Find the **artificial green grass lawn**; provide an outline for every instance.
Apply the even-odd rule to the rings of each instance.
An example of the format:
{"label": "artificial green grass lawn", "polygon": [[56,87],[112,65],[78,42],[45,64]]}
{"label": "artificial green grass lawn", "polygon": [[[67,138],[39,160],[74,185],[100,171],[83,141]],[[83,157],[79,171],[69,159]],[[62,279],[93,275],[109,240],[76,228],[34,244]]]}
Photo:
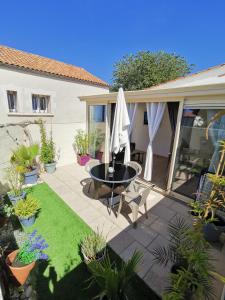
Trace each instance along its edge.
{"label": "artificial green grass lawn", "polygon": [[[80,254],[80,250],[79,246],[81,241],[85,235],[92,231],[85,222],[68,207],[65,203],[47,184],[43,183],[32,187],[31,192],[35,198],[39,201],[41,209],[33,227],[23,228],[27,233],[31,233],[34,229],[38,229],[38,234],[41,234],[46,240],[49,245],[45,252],[49,255],[49,262],[43,261],[37,264],[32,274],[32,281],[37,293],[37,298],[42,300],[57,299],[67,300],[71,299],[88,300],[92,299],[99,290],[96,286],[87,289],[88,284],[87,281],[90,276]],[[133,283],[135,285],[133,299],[158,299],[154,295],[137,276]],[[110,256],[117,260],[119,259],[110,250]]]}

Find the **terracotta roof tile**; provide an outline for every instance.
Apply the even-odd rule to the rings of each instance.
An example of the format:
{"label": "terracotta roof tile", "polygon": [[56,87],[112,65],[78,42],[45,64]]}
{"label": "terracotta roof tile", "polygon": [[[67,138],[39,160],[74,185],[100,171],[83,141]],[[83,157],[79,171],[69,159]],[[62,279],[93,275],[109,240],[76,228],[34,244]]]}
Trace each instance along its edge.
{"label": "terracotta roof tile", "polygon": [[18,50],[4,46],[0,46],[0,63],[2,64],[9,65],[30,70],[37,71],[73,79],[88,82],[99,85],[104,86],[108,86],[108,84],[90,73],[82,68],[51,59],[37,55]]}

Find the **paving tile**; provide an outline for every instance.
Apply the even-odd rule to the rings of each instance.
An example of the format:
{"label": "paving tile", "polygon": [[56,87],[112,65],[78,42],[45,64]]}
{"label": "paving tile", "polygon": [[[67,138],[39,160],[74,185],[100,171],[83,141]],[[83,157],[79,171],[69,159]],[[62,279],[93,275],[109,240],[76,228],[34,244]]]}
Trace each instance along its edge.
{"label": "paving tile", "polygon": [[167,197],[163,197],[165,198],[161,199],[159,203],[162,205],[166,205],[164,206],[169,207],[173,205],[174,204],[174,200]]}
{"label": "paving tile", "polygon": [[103,216],[99,215],[99,216],[95,218],[90,221],[87,221],[90,227],[95,231],[99,231],[103,233],[103,234],[106,238],[107,239],[110,234],[115,228],[116,227],[114,223],[113,223]]}
{"label": "paving tile", "polygon": [[162,219],[158,218],[158,219],[151,223],[150,226],[151,229],[167,238],[168,238],[168,222]]}
{"label": "paving tile", "polygon": [[120,256],[125,260],[123,261],[128,261],[132,256],[135,251],[140,251],[143,256],[140,263],[138,267],[138,275],[142,278],[145,276],[152,266],[154,257],[139,243],[138,242],[134,242],[122,252]]}
{"label": "paving tile", "polygon": [[170,266],[166,267],[168,268],[162,268],[164,267],[155,264],[154,263],[148,272],[143,279],[147,285],[151,287],[152,290],[161,297],[163,294],[165,290],[165,288],[169,286],[169,270]]}
{"label": "paving tile", "polygon": [[137,227],[138,228],[130,228],[128,231],[128,232],[133,238],[144,246],[146,247],[147,246],[152,242],[152,240],[156,238],[157,234],[157,232],[148,227],[141,223],[139,223]]}
{"label": "paving tile", "polygon": [[178,213],[185,214],[187,214],[190,209],[190,207],[185,204],[181,203],[183,202],[179,202],[175,200],[174,199],[174,203],[173,203],[170,208]]}
{"label": "paving tile", "polygon": [[86,207],[79,211],[79,215],[86,223],[91,224],[89,223],[95,220],[100,217],[102,216],[96,211],[98,210],[96,210],[89,205],[89,206]]}
{"label": "paving tile", "polygon": [[154,214],[149,211],[148,210],[147,216],[148,214],[148,218],[147,218],[144,216],[138,221],[146,225],[151,225],[151,223],[152,223],[160,217]]}
{"label": "paving tile", "polygon": [[151,209],[150,212],[154,214],[167,221],[171,220],[176,214],[176,212],[175,211],[170,209],[164,205],[160,205],[162,204],[160,203],[158,204]]}
{"label": "paving tile", "polygon": [[110,240],[109,244],[112,249],[118,254],[120,254],[131,244],[135,241],[133,237],[127,232],[122,231],[120,233]]}
{"label": "paving tile", "polygon": [[162,246],[167,247],[169,243],[168,239],[167,239],[163,236],[159,234],[149,245],[147,248],[150,252],[154,249],[160,246]]}

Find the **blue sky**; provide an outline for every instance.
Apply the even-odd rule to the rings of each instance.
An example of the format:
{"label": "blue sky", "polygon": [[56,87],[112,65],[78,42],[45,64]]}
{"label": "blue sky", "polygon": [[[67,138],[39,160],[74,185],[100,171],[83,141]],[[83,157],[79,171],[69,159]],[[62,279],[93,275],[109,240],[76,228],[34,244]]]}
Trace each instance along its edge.
{"label": "blue sky", "polygon": [[110,83],[114,63],[126,54],[134,53],[139,50],[148,50],[153,51],[164,50],[170,52],[174,52],[183,56],[191,63],[195,64],[194,72],[196,71],[225,62],[225,1],[197,0],[176,0],[172,1],[132,0],[117,0],[105,1],[101,0],[59,1],[46,0],[30,1],[24,0],[18,1],[14,0],[10,1],[4,0],[1,4],[0,31],[0,44],[31,52],[83,67]]}

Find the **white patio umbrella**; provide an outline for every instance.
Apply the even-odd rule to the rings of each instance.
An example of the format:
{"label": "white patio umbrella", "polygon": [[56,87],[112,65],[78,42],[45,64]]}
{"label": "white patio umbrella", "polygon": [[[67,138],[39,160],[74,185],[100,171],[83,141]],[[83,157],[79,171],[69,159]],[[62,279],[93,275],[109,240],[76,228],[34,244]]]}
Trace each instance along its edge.
{"label": "white patio umbrella", "polygon": [[125,99],[124,92],[122,88],[120,88],[118,92],[117,100],[116,105],[113,123],[113,126],[111,135],[110,152],[116,154],[121,151],[125,146],[125,150],[124,163],[126,163],[130,161],[130,149],[129,134],[129,130],[130,122]]}

